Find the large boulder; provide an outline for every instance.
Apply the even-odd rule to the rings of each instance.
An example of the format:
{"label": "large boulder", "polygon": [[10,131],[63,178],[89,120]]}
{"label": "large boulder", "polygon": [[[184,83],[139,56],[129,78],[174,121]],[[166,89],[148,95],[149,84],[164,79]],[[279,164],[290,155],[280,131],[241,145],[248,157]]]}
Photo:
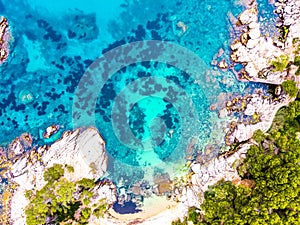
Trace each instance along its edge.
{"label": "large boulder", "polygon": [[258,11],[256,6],[253,6],[253,7],[244,11],[240,14],[238,18],[241,23],[241,24],[246,25],[244,24],[249,24],[253,22],[257,22],[258,18],[257,19]]}
{"label": "large boulder", "polygon": [[45,169],[50,167],[54,164],[71,165],[74,169],[74,174],[70,175],[69,178],[74,181],[79,180],[83,178],[98,179],[106,172],[107,166],[107,156],[105,150],[105,142],[95,128],[89,128],[83,131],[79,129],[72,132],[65,132],[62,138],[49,147],[41,147],[37,150],[33,149],[21,158],[16,161],[12,167],[10,173],[12,180],[22,186],[39,188],[44,185],[44,181],[42,175]]}
{"label": "large boulder", "polygon": [[[25,208],[29,202],[28,201],[25,196],[25,191],[33,189],[38,190],[42,188],[46,183],[43,178],[43,174],[46,168],[52,167],[55,164],[68,165],[74,167],[74,172],[65,171],[65,177],[69,180],[75,182],[83,178],[98,179],[106,172],[108,160],[105,150],[105,143],[96,128],[89,128],[84,130],[80,129],[73,131],[65,132],[62,138],[49,147],[44,146],[37,149],[32,149],[20,157],[15,159],[13,164],[10,169],[10,170],[4,174],[13,182],[17,184],[17,186],[13,193],[10,205],[10,219],[13,224],[26,224]],[[98,191],[101,198],[110,196],[108,202],[111,203],[115,201],[113,192],[114,188],[111,187],[111,183],[107,185],[101,185]]]}

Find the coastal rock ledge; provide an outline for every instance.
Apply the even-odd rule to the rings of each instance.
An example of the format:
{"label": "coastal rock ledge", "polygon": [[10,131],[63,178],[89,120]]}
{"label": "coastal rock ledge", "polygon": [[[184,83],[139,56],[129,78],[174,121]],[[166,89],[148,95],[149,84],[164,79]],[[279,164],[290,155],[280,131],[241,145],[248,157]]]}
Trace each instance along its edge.
{"label": "coastal rock ledge", "polygon": [[9,26],[8,22],[6,18],[2,16],[0,16],[0,65],[4,62],[5,62],[8,56],[9,52],[9,42],[11,38],[10,29],[9,31]]}
{"label": "coastal rock ledge", "polygon": [[[10,224],[26,224],[25,209],[26,205],[29,203],[25,195],[25,190],[40,190],[46,183],[43,177],[44,170],[56,164],[66,165],[74,167],[74,172],[66,172],[65,177],[70,181],[76,182],[84,178],[94,179],[97,180],[103,176],[107,169],[108,158],[105,149],[105,143],[96,128],[88,128],[86,129],[78,129],[72,132],[68,131],[63,134],[62,138],[54,143],[49,147],[45,146],[37,148],[34,148],[10,160],[10,166],[3,171],[3,175],[8,179],[10,183],[14,185],[13,193],[10,199],[10,204],[9,211],[5,212],[7,217],[7,222]],[[115,200],[115,188],[113,184],[109,182],[102,183],[98,185],[97,190],[101,198],[106,198],[111,205]]]}

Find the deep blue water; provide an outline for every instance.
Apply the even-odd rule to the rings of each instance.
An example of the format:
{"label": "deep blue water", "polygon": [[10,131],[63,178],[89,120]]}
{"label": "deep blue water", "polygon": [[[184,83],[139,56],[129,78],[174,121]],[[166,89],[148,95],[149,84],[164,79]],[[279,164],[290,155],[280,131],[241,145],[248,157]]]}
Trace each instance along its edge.
{"label": "deep blue water", "polygon": [[121,214],[128,214],[137,213],[141,211],[142,210],[137,210],[136,207],[137,207],[136,204],[130,201],[131,202],[125,202],[123,205],[116,203],[113,205],[113,209],[117,212]]}
{"label": "deep blue water", "polygon": [[[11,54],[7,62],[0,67],[0,118],[1,130],[0,143],[7,144],[16,136],[26,131],[30,132],[35,138],[35,144],[42,144],[46,141],[41,138],[42,131],[51,124],[58,124],[62,127],[61,131],[82,126],[95,125],[105,139],[110,160],[107,176],[114,181],[129,186],[143,179],[149,180],[158,173],[168,172],[173,176],[179,167],[185,163],[187,156],[190,160],[203,150],[206,144],[211,142],[220,146],[224,145],[222,131],[213,132],[220,123],[216,111],[209,111],[210,105],[218,101],[223,93],[223,101],[231,95],[248,93],[258,85],[238,82],[230,71],[222,72],[210,65],[211,61],[221,47],[225,50],[224,56],[228,56],[229,34],[229,13],[236,16],[244,9],[233,0],[214,0],[166,1],[140,0],[86,1],[81,0],[71,1],[12,0],[0,2],[0,13],[7,17],[10,22],[13,38],[11,45]],[[260,0],[266,11],[260,12],[267,17],[267,21],[272,21],[272,7],[267,6],[266,1]],[[148,40],[156,40],[152,45],[144,43]],[[138,41],[142,44],[134,46],[130,44]],[[118,64],[118,70],[110,69]]]}

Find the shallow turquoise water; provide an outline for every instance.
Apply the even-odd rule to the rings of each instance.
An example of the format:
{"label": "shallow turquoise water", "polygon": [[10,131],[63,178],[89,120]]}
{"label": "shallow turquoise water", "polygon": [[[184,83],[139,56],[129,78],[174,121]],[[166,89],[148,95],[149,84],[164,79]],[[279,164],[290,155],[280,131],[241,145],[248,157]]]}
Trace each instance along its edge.
{"label": "shallow turquoise water", "polygon": [[[219,122],[216,111],[209,111],[210,105],[216,102],[222,93],[229,98],[230,94],[236,95],[251,92],[257,84],[238,83],[232,73],[219,71],[211,66],[211,60],[221,47],[225,50],[225,56],[229,54],[228,50],[229,38],[229,13],[237,16],[243,9],[234,0],[176,1],[170,2],[166,0],[154,1],[146,0],[108,1],[63,1],[13,0],[0,3],[0,14],[7,16],[12,28],[13,40],[11,44],[12,53],[6,63],[0,67],[1,78],[0,83],[0,115],[1,131],[0,142],[6,144],[16,136],[26,131],[33,134],[36,144],[42,144],[46,141],[41,138],[42,131],[48,126],[54,123],[62,127],[61,131],[81,126],[95,125],[100,131],[106,141],[110,162],[107,177],[128,187],[141,180],[150,179],[158,173],[173,172],[186,161],[186,157],[192,159],[204,149],[205,145],[213,139],[220,146],[224,145],[221,130],[216,138],[213,131]],[[177,68],[180,62],[185,62],[187,56],[174,50],[177,62],[172,64],[172,54],[158,62],[154,58],[150,61],[142,61],[136,56],[131,64],[110,75],[105,81],[101,90],[97,90],[95,108],[82,107],[85,103],[90,101],[88,96],[78,103],[76,96],[81,89],[77,87],[89,66],[98,58],[113,51],[117,46],[144,40],[156,40],[158,45],[163,40],[190,51],[192,56],[198,57],[199,63],[193,72],[191,68],[184,70]],[[77,125],[76,102],[81,110],[80,115],[91,113],[93,122],[86,118]],[[121,59],[111,58],[110,65],[116,60],[130,61],[125,53]],[[271,8],[266,8],[268,21],[272,19]],[[88,94],[91,89],[92,83],[84,83]],[[23,100],[29,94],[33,97],[30,102]],[[265,7],[267,1],[260,1]],[[229,82],[224,82],[225,77]]]}

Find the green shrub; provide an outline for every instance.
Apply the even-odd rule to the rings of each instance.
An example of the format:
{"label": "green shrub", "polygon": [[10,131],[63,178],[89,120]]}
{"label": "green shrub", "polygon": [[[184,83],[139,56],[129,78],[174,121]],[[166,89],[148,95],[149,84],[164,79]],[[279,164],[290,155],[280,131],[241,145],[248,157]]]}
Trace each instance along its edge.
{"label": "green shrub", "polygon": [[294,60],[294,65],[298,67],[297,71],[296,71],[295,75],[298,76],[300,75],[300,56],[296,56]]}
{"label": "green shrub", "polygon": [[69,165],[65,165],[65,167],[69,173],[74,173],[74,168],[73,167]]}
{"label": "green shrub", "polygon": [[44,180],[48,182],[52,182],[56,180],[57,180],[64,175],[64,170],[62,166],[63,165],[55,164],[54,163],[53,167],[47,169],[44,173]]}
{"label": "green shrub", "polygon": [[289,32],[289,28],[287,26],[283,26],[281,30],[282,39],[285,43],[288,34]]}
{"label": "green shrub", "polygon": [[296,97],[298,92],[298,89],[295,82],[291,80],[286,80],[288,81],[284,81],[282,84],[282,87],[285,92],[291,97]]}
{"label": "green shrub", "polygon": [[99,206],[95,209],[93,214],[98,218],[103,217],[105,212],[107,208],[107,204],[106,204],[102,201],[100,201],[99,204]]}
{"label": "green shrub", "polygon": [[201,220],[201,215],[199,211],[200,210],[195,207],[190,207],[192,208],[189,208],[188,212],[188,216],[187,220],[193,222],[195,224],[199,221]]}
{"label": "green shrub", "polygon": [[293,38],[292,43],[293,45],[297,43],[299,40],[298,36],[297,38]]}
{"label": "green shrub", "polygon": [[82,188],[85,189],[90,189],[95,187],[95,182],[93,180],[85,178],[83,178],[83,179],[77,182],[77,185]]}
{"label": "green shrub", "polygon": [[295,56],[294,63],[295,64],[293,65],[300,66],[300,56]]}
{"label": "green shrub", "polygon": [[280,72],[284,71],[284,70],[288,65],[289,61],[289,57],[285,55],[280,55],[280,56],[275,59],[277,60],[273,60],[271,63],[271,65],[275,67],[274,70],[275,71],[280,71]]}
{"label": "green shrub", "polygon": [[89,218],[91,214],[91,209],[89,208],[84,208],[81,212],[81,219],[80,219],[82,223],[88,222],[87,221]]}
{"label": "green shrub", "polygon": [[254,133],[252,138],[258,143],[260,143],[264,140],[265,140],[266,137],[264,133],[260,130],[256,130]]}
{"label": "green shrub", "polygon": [[297,71],[295,73],[296,76],[299,76],[300,74],[300,67],[298,67]]}
{"label": "green shrub", "polygon": [[179,218],[178,220],[172,222],[171,225],[188,225],[186,218],[184,221],[181,221]]}

